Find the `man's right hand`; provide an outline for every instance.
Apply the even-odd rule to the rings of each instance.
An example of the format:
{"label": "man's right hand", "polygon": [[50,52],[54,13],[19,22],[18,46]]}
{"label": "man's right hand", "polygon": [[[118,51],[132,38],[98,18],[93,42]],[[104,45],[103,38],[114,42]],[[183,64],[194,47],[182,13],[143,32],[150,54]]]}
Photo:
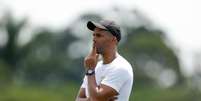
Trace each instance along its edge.
{"label": "man's right hand", "polygon": [[95,45],[93,44],[92,50],[86,58],[85,56],[84,65],[86,70],[89,69],[95,69],[96,66],[98,61],[98,56],[100,55],[97,54]]}

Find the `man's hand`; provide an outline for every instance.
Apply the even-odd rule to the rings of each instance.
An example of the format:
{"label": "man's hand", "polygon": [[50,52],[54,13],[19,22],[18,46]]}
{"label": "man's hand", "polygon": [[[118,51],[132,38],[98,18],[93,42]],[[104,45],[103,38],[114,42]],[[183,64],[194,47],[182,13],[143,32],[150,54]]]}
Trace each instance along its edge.
{"label": "man's hand", "polygon": [[96,47],[94,45],[93,43],[93,47],[92,50],[86,58],[85,56],[84,65],[86,69],[95,69],[96,66],[98,61],[98,56],[99,56],[96,51]]}
{"label": "man's hand", "polygon": [[107,101],[114,101],[118,99],[118,97],[116,96],[114,96],[108,99],[110,100]]}

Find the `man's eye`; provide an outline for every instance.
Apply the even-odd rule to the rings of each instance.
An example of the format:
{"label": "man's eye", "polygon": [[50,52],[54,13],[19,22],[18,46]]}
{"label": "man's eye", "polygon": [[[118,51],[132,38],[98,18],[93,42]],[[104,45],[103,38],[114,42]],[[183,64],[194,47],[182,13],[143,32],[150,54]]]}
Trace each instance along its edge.
{"label": "man's eye", "polygon": [[99,35],[95,35],[98,37],[102,36],[98,34]]}

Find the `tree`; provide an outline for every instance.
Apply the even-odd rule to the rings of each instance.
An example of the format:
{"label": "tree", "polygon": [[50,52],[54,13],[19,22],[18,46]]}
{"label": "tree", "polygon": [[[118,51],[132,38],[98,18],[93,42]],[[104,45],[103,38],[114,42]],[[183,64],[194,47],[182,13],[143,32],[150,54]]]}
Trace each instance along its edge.
{"label": "tree", "polygon": [[[6,44],[5,46],[4,44],[4,46],[0,48],[1,53],[0,54],[0,58],[6,66],[8,70],[7,70],[9,74],[9,76],[10,76],[8,81],[12,81],[12,77],[14,76],[16,71],[18,67],[17,66],[18,61],[21,55],[20,51],[18,51],[18,48],[16,42],[18,36],[21,30],[24,26],[26,23],[26,19],[24,19],[18,22],[15,22],[14,18],[13,17],[10,13],[7,13],[2,21],[5,21],[1,23],[1,28],[4,28],[8,37],[7,40],[8,40]],[[2,67],[3,69],[3,66]]]}

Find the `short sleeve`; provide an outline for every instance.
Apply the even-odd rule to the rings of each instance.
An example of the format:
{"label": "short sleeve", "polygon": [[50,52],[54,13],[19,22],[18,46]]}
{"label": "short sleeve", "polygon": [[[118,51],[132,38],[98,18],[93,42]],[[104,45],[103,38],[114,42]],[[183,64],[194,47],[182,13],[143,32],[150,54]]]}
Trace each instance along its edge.
{"label": "short sleeve", "polygon": [[84,88],[85,89],[85,93],[88,98],[89,96],[89,94],[87,89],[89,88],[87,86],[88,84],[86,75],[83,80],[83,82],[81,86],[81,88]]}
{"label": "short sleeve", "polygon": [[120,89],[124,83],[128,80],[129,76],[127,75],[129,75],[127,71],[123,69],[117,69],[111,72],[109,72],[109,74],[102,80],[101,84],[102,84],[112,87],[114,89],[119,93]]}
{"label": "short sleeve", "polygon": [[81,88],[86,88],[87,84],[87,82],[86,78],[87,80],[86,75],[83,79],[83,84],[82,82]]}

